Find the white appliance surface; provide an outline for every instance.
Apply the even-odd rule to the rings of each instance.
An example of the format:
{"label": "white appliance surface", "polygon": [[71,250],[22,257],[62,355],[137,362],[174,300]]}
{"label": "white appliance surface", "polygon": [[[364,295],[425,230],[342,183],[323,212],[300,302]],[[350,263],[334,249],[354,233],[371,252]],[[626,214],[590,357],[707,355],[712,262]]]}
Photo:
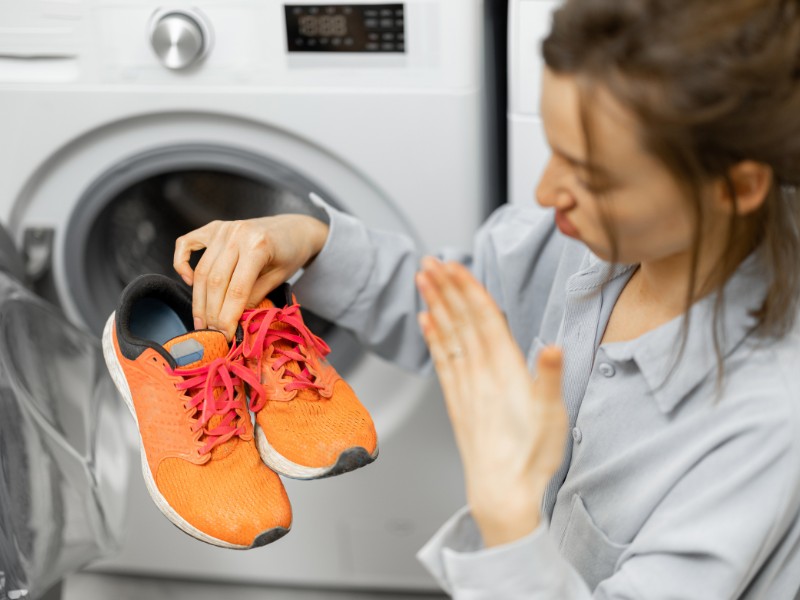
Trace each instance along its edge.
{"label": "white appliance surface", "polygon": [[426,594],[394,592],[315,589],[279,586],[245,585],[228,582],[210,582],[145,578],[83,572],[68,577],[62,586],[60,600],[143,600],[216,600],[223,598],[230,600],[442,600],[448,597],[443,594],[437,593]]}
{"label": "white appliance surface", "polygon": [[550,153],[543,130],[539,108],[543,62],[541,56],[541,43],[549,31],[552,12],[560,5],[560,0],[509,0],[508,71],[509,96],[508,101],[508,179],[509,203],[535,204],[535,188],[547,162]]}
{"label": "white appliance surface", "polygon": [[[328,194],[328,199],[374,226],[408,232],[425,248],[470,247],[473,233],[489,212],[483,57],[483,0],[403,0],[405,51],[379,54],[296,53],[287,51],[284,5],[326,6],[309,0],[174,0],[166,4],[147,0],[0,0],[0,212],[21,247],[41,231],[52,231],[51,265],[54,293],[70,320],[87,323],[98,316],[87,313],[80,261],[103,260],[103,256],[83,256],[82,239],[74,239],[118,192],[113,183],[156,172],[164,150],[164,168],[179,168],[183,148],[221,167],[245,156],[263,160]],[[461,469],[437,382],[433,377],[407,373],[371,355],[363,355],[345,376],[373,414],[380,439],[381,455],[374,465],[340,477],[312,482],[285,481],[295,511],[292,532],[274,544],[248,552],[231,552],[197,542],[170,525],[150,501],[138,471],[131,482],[128,534],[118,555],[94,567],[98,571],[244,583],[375,588],[433,589],[436,585],[414,558],[415,552],[464,501]],[[184,70],[165,69],[150,44],[147,27],[154,12],[167,9],[201,14],[214,38],[204,60]],[[348,7],[379,5],[365,0],[349,0]]]}

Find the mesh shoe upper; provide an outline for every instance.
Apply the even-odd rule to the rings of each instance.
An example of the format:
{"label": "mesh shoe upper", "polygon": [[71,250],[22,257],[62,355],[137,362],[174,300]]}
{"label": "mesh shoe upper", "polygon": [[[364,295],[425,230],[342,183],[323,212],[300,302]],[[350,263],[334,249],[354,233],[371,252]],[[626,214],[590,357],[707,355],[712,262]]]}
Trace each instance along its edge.
{"label": "mesh shoe upper", "polygon": [[[288,292],[284,294],[273,294],[254,309],[245,311],[240,322],[244,336],[242,348],[248,366],[260,374],[266,400],[256,411],[256,421],[272,448],[291,462],[306,467],[316,468],[334,466],[342,453],[353,448],[363,448],[371,456],[377,451],[377,437],[371,417],[352,389],[325,359],[330,350],[326,344],[305,327],[299,306]],[[292,300],[281,306],[276,304],[284,295]]]}
{"label": "mesh shoe upper", "polygon": [[[186,331],[164,341],[140,337],[144,326],[135,322],[143,316],[152,323],[162,317],[126,307],[124,295],[119,318],[111,329],[115,364],[108,364],[113,373],[115,367],[124,378],[130,393],[130,406],[138,422],[146,462],[152,482],[151,496],[164,514],[181,528],[204,541],[237,547],[251,547],[264,532],[278,528],[289,530],[292,510],[279,476],[263,465],[253,443],[253,432],[245,397],[243,379],[257,385],[257,379],[228,346],[223,334],[213,331]],[[150,309],[147,295],[138,297]],[[157,296],[163,301],[165,294],[162,289]]]}

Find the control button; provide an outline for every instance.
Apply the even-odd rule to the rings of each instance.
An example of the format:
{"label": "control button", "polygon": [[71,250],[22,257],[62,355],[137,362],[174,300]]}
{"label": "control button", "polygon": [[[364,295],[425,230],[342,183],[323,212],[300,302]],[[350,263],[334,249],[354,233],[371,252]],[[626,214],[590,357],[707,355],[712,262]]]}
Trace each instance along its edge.
{"label": "control button", "polygon": [[607,363],[600,363],[598,367],[598,371],[605,377],[610,378],[615,375],[615,368],[611,364]]}
{"label": "control button", "polygon": [[331,40],[331,44],[334,46],[340,46],[342,43],[342,39],[337,37],[338,38],[334,38]]}
{"label": "control button", "polygon": [[332,15],[336,13],[336,7],[331,6],[327,6],[329,7],[326,7],[325,12],[330,15]]}
{"label": "control button", "polygon": [[394,26],[398,28],[403,28],[404,26],[404,19],[398,19],[394,21]]}
{"label": "control button", "polygon": [[404,52],[405,50],[404,45],[403,43],[400,43],[396,44],[396,50],[400,52]]}
{"label": "control button", "polygon": [[296,38],[294,42],[295,46],[301,47],[304,46],[305,42],[305,39],[303,38]]}
{"label": "control button", "polygon": [[379,41],[380,39],[380,34],[376,32],[371,32],[373,33],[368,33],[367,36],[368,41],[373,41],[371,42]]}
{"label": "control button", "polygon": [[329,38],[320,38],[319,41],[320,45],[325,46],[329,45],[330,42]]}
{"label": "control button", "polygon": [[572,437],[574,441],[576,444],[580,444],[582,440],[582,431],[577,426],[572,429]]}
{"label": "control button", "polygon": [[384,33],[383,33],[381,37],[383,41],[394,41],[395,37],[394,33],[388,32]]}
{"label": "control button", "polygon": [[365,45],[366,50],[371,51],[375,51],[379,50],[380,47],[378,43],[370,42]]}
{"label": "control button", "polygon": [[394,12],[390,9],[382,9],[380,12],[380,16],[385,17],[391,17],[393,13]]}
{"label": "control button", "polygon": [[374,28],[378,27],[379,23],[377,19],[373,18],[368,18],[364,20],[364,24],[366,28]]}
{"label": "control button", "polygon": [[385,18],[380,20],[380,26],[384,28],[392,28],[394,25],[395,21],[394,21],[390,18]]}
{"label": "control button", "polygon": [[370,17],[378,17],[379,13],[380,12],[376,9],[365,9],[363,12],[364,16],[369,18]]}
{"label": "control button", "polygon": [[319,13],[319,7],[309,7],[308,10],[309,14],[310,14],[314,15]]}
{"label": "control button", "polygon": [[347,15],[351,15],[353,12],[353,8],[348,6],[349,7],[344,7],[342,10],[343,14]]}
{"label": "control button", "polygon": [[401,42],[404,41],[404,33],[401,32],[396,34],[396,39]]}
{"label": "control button", "polygon": [[348,37],[344,39],[344,45],[349,47],[354,45],[354,41],[352,37]]}
{"label": "control button", "polygon": [[191,11],[174,11],[170,12],[158,11],[151,17],[150,27],[150,39],[152,47],[162,64],[169,69],[178,70],[187,68],[201,60],[209,50],[210,44],[210,29],[199,15]]}
{"label": "control button", "polygon": [[317,40],[313,38],[309,39],[308,42],[307,41],[308,47],[316,47],[317,43]]}
{"label": "control button", "polygon": [[404,16],[404,12],[402,8],[400,9],[396,9],[394,15],[395,17],[399,18],[403,18]]}
{"label": "control button", "polygon": [[303,8],[299,7],[295,7],[292,11],[294,15],[299,15],[303,13]]}
{"label": "control button", "polygon": [[386,51],[394,51],[396,46],[392,43],[382,43],[381,46],[381,50]]}

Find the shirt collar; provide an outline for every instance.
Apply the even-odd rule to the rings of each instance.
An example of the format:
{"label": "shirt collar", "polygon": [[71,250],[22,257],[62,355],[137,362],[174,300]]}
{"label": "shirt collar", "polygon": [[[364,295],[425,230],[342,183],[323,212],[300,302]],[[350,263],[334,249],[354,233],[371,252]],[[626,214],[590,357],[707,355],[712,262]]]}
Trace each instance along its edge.
{"label": "shirt collar", "polygon": [[[684,315],[680,316],[632,341],[604,345],[603,349],[608,357],[616,361],[634,360],[651,390],[656,403],[663,413],[669,413],[698,385],[711,373],[717,374],[717,357],[711,328],[717,294],[713,293],[695,303],[690,310],[690,322],[683,354],[679,356]],[[766,292],[767,282],[759,253],[752,253],[740,266],[724,286],[724,296],[718,329],[720,348],[723,357],[727,356],[741,343],[756,324],[753,312],[761,306]]]}
{"label": "shirt collar", "polygon": [[623,288],[636,265],[606,262],[587,250],[578,271],[567,280],[567,293],[579,293],[594,290],[602,286],[606,286],[619,277],[626,275],[628,276],[618,282]]}

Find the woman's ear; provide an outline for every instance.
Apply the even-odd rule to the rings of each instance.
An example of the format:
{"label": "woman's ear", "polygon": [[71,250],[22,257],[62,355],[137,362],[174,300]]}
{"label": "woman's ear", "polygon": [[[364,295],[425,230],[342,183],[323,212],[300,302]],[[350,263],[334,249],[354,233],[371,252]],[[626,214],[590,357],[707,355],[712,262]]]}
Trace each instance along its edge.
{"label": "woman's ear", "polygon": [[[773,183],[773,173],[771,168],[766,164],[748,160],[737,163],[730,169],[728,181],[723,178],[718,183],[718,194],[719,207],[725,212],[730,214],[735,210],[741,217],[754,213],[762,206]],[[731,193],[735,192],[735,199]]]}

